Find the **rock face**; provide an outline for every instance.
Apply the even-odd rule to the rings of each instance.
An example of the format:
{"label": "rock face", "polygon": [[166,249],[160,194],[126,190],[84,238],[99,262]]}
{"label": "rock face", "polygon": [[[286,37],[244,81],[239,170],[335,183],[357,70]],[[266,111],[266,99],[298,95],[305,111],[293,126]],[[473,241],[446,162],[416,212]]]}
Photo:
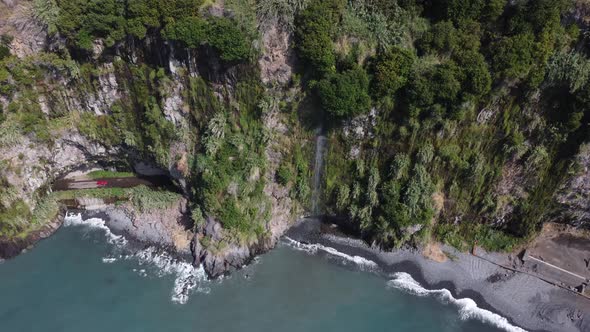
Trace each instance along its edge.
{"label": "rock face", "polygon": [[129,203],[117,206],[110,206],[104,210],[109,217],[107,220],[107,226],[114,230],[128,234],[139,241],[156,244],[160,246],[170,248],[179,253],[190,254],[190,245],[193,238],[192,230],[187,228],[191,223],[190,219],[187,212],[187,200],[180,197],[178,201],[167,208],[147,211],[141,211]]}
{"label": "rock face", "polygon": [[[29,204],[33,203],[34,193],[46,184],[52,182],[57,176],[62,175],[83,165],[89,165],[99,162],[107,162],[115,157],[120,152],[116,149],[109,151],[104,147],[96,142],[92,142],[78,133],[69,131],[62,133],[53,146],[39,144],[24,136],[20,137],[11,145],[0,147],[0,155],[2,159],[8,166],[1,173],[7,179],[8,183],[18,191],[18,196]],[[35,146],[35,149],[25,148],[31,146]]]}
{"label": "rock face", "polygon": [[580,150],[576,158],[576,171],[562,186],[556,197],[557,202],[560,204],[559,214],[557,218],[561,221],[565,222],[577,227],[590,228],[590,143],[581,146]]}
{"label": "rock face", "polygon": [[259,63],[261,70],[261,78],[264,84],[274,84],[272,83],[285,84],[290,80],[292,72],[292,67],[294,60],[294,56],[291,46],[291,35],[284,30],[276,21],[273,25],[269,23],[262,36],[264,51],[264,55],[260,58]]}
{"label": "rock face", "polygon": [[292,222],[289,213],[279,218],[272,218],[268,225],[269,229],[268,236],[259,238],[249,243],[242,243],[236,240],[229,234],[223,228],[219,222],[212,218],[208,218],[204,227],[203,236],[207,236],[213,243],[222,243],[222,245],[205,247],[201,245],[201,240],[197,234],[193,242],[192,251],[195,258],[195,264],[202,264],[210,277],[215,278],[232,271],[241,268],[252,260],[257,255],[266,252],[274,247],[277,243],[279,239],[286,231]]}
{"label": "rock face", "polygon": [[[80,117],[86,113],[107,117],[114,113],[113,106],[135,98],[127,76],[115,64],[117,59],[132,63],[155,62],[161,67],[168,67],[173,79],[163,87],[161,108],[166,120],[172,123],[179,136],[167,149],[168,160],[150,160],[151,156],[133,151],[133,142],[113,146],[84,134],[74,124],[76,119],[51,129],[51,142],[41,141],[33,134],[16,133],[14,137],[3,134],[11,128],[0,128],[0,177],[16,190],[15,197],[34,209],[38,194],[43,194],[55,179],[79,169],[123,163],[134,166],[139,174],[164,174],[173,177],[186,197],[190,197],[187,182],[199,137],[187,138],[192,118],[187,95],[191,93],[186,78],[200,76],[209,82],[218,98],[226,98],[222,91],[235,91],[238,79],[246,69],[243,64],[228,67],[220,61],[213,49],[205,47],[196,54],[148,37],[143,44],[127,45],[105,51],[104,43],[97,39],[90,62],[95,65],[90,75],[81,79],[79,70],[51,69],[38,83],[44,87],[35,91],[35,100],[44,114],[52,118]],[[159,244],[181,253],[193,253],[197,264],[202,262],[211,276],[218,276],[234,268],[240,268],[256,255],[272,248],[293,220],[293,202],[289,194],[289,189],[275,182],[275,173],[285,154],[280,147],[270,146],[266,150],[268,164],[263,175],[259,170],[254,176],[266,179],[264,191],[271,203],[270,219],[266,225],[266,234],[260,238],[243,241],[227,234],[219,222],[211,217],[199,235],[192,232],[189,203],[185,197],[169,208],[152,211],[139,211],[130,202],[118,206],[99,200],[85,200],[84,205],[107,212],[108,226],[142,241]],[[32,0],[0,0],[0,33],[7,33],[15,37],[11,52],[21,58],[62,46],[64,42],[57,36],[49,40],[45,26],[34,18]],[[291,34],[272,23],[263,30],[263,55],[259,63],[262,82],[279,89],[291,79],[293,55],[290,45]],[[39,239],[49,235],[56,228],[54,223],[22,240],[0,242],[0,256],[12,257]],[[265,127],[276,135],[290,135],[277,107],[264,120]],[[199,240],[205,236],[224,241],[224,248],[207,248]],[[0,103],[4,109],[18,96],[1,96]],[[221,5],[215,15],[227,15]],[[42,63],[51,68],[52,63]]]}
{"label": "rock face", "polygon": [[33,10],[33,0],[2,0],[0,3],[0,35],[9,35],[14,37],[11,46],[12,52],[19,57],[30,55],[42,51],[46,45],[47,36],[46,27],[36,19]]}

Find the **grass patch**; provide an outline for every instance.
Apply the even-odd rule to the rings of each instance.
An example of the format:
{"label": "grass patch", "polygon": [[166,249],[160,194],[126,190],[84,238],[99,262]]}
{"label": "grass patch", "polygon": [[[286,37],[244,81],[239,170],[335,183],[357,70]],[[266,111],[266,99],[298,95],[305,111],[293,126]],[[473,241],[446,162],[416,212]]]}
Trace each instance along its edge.
{"label": "grass patch", "polygon": [[130,193],[132,189],[128,188],[96,188],[94,189],[85,189],[62,191],[54,192],[53,194],[58,201],[63,200],[73,199],[85,197],[88,198],[100,198],[104,199],[111,198],[122,200],[126,200],[130,198]]}
{"label": "grass patch", "polygon": [[154,190],[142,185],[131,189],[129,191],[132,204],[142,212],[150,211],[169,208],[181,198],[180,194],[166,191]]}
{"label": "grass patch", "polygon": [[509,252],[514,250],[525,239],[512,236],[501,230],[494,229],[488,226],[480,224],[463,223],[459,225],[439,224],[435,227],[434,234],[438,240],[452,246],[460,251],[469,251],[475,243],[486,250],[494,252]]}
{"label": "grass patch", "polygon": [[92,179],[111,178],[123,178],[134,177],[135,175],[134,173],[130,172],[122,172],[114,171],[102,170],[98,170],[96,171],[92,171],[86,175]]}

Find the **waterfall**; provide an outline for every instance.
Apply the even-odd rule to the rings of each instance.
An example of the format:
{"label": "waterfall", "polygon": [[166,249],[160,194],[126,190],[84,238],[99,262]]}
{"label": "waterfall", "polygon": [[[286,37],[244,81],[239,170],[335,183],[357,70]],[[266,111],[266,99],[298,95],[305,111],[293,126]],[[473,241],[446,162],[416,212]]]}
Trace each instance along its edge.
{"label": "waterfall", "polygon": [[326,150],[327,137],[323,135],[321,127],[317,132],[318,132],[316,139],[316,144],[315,159],[313,172],[312,193],[311,197],[312,213],[315,217],[321,213],[320,208],[320,201],[322,189],[322,176],[324,164],[324,157]]}

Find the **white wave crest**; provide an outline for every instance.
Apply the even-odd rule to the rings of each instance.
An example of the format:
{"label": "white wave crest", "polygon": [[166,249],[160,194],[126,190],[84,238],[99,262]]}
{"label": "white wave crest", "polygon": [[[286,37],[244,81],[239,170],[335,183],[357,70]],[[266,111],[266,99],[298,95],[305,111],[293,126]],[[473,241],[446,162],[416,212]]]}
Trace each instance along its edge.
{"label": "white wave crest", "polygon": [[[171,297],[171,301],[181,304],[185,304],[188,300],[190,293],[194,291],[205,293],[210,291],[208,287],[204,286],[207,279],[205,271],[202,267],[196,268],[189,263],[175,258],[168,253],[155,247],[149,247],[132,254],[118,257],[128,260],[132,259],[137,261],[140,266],[144,265],[154,267],[155,275],[161,277],[171,275],[175,277],[174,285]],[[68,213],[64,220],[64,226],[83,226],[95,229],[100,229],[104,231],[108,242],[118,248],[121,248],[128,243],[124,236],[114,235],[106,225],[104,220],[99,218],[92,218],[84,220],[80,213]],[[102,260],[105,264],[113,263],[119,259],[112,257],[103,257]],[[133,271],[144,277],[148,276],[146,269],[133,269]]]}
{"label": "white wave crest", "polygon": [[171,297],[171,301],[181,304],[185,304],[188,300],[190,293],[194,291],[204,293],[209,293],[210,289],[206,287],[207,277],[203,267],[196,268],[187,262],[176,259],[166,252],[154,247],[149,247],[130,256],[127,256],[126,259],[133,258],[137,259],[140,265],[150,265],[155,266],[156,276],[160,277],[168,275],[173,275],[175,279]]}
{"label": "white wave crest", "polygon": [[527,332],[524,329],[510,324],[506,318],[484,309],[478,307],[474,300],[469,298],[455,299],[449,290],[445,289],[435,290],[428,290],[423,287],[407,273],[403,272],[393,273],[393,279],[388,282],[388,286],[398,289],[400,289],[417,296],[427,296],[431,295],[436,297],[445,304],[449,303],[456,305],[459,309],[459,316],[461,320],[476,319],[509,332]]}
{"label": "white wave crest", "polygon": [[118,235],[113,234],[109,228],[105,225],[105,220],[98,218],[83,219],[81,213],[68,213],[64,219],[64,226],[68,227],[73,226],[84,226],[96,229],[100,229],[104,231],[108,242],[116,246],[121,247],[127,244],[127,241],[124,236]]}
{"label": "white wave crest", "polygon": [[338,257],[343,259],[354,263],[361,267],[370,269],[374,269],[379,266],[373,261],[360,256],[354,256],[343,253],[331,247],[324,246],[320,244],[305,244],[292,239],[288,237],[285,237],[286,243],[293,248],[299,250],[307,252],[311,254],[316,254],[320,250],[329,254],[333,256]]}

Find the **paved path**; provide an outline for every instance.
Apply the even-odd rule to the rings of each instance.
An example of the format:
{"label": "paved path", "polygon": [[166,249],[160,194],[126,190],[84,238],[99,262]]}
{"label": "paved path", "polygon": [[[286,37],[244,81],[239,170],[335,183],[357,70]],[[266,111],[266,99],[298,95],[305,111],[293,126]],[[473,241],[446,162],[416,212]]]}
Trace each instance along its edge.
{"label": "paved path", "polygon": [[88,179],[60,179],[55,182],[52,188],[55,191],[60,191],[84,189],[107,188],[130,188],[143,185],[150,187],[155,187],[162,184],[162,180],[158,177],[150,178],[126,177],[120,178],[110,178]]}

